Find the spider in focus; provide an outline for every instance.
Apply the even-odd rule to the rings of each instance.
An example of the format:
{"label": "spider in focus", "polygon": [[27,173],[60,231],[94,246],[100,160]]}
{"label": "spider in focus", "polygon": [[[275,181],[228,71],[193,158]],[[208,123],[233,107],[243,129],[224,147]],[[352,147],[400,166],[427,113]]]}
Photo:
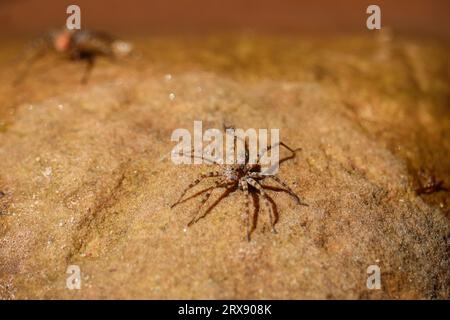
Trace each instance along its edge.
{"label": "spider in focus", "polygon": [[[256,227],[257,214],[259,210],[259,204],[257,196],[264,201],[265,208],[269,216],[272,233],[276,233],[275,225],[278,219],[278,213],[277,206],[275,202],[268,193],[267,190],[284,192],[291,196],[298,205],[308,206],[308,204],[302,202],[297,194],[282,180],[274,175],[267,175],[262,173],[260,162],[262,156],[272,148],[276,146],[276,144],[270,146],[259,153],[254,164],[249,164],[249,155],[247,143],[245,143],[245,160],[244,164],[221,165],[217,162],[201,157],[201,158],[221,167],[219,170],[200,174],[199,177],[185,188],[176,202],[171,205],[171,208],[203,194],[202,199],[193,217],[188,223],[186,228],[194,224],[207,215],[225,198],[235,191],[242,191],[244,196],[246,235],[247,241],[250,241],[250,236],[252,232]],[[202,190],[187,198],[183,199],[187,192],[199,184],[204,180],[211,178],[216,178],[213,186]],[[214,190],[222,188],[226,190],[202,213],[202,208],[211,196]],[[279,164],[295,157],[297,151],[301,150],[301,148],[293,150],[281,141],[277,145],[282,146],[291,152],[289,156],[280,160]],[[252,227],[250,225],[250,197],[252,197],[255,210]],[[283,188],[280,188],[262,184],[265,179],[271,179]]]}

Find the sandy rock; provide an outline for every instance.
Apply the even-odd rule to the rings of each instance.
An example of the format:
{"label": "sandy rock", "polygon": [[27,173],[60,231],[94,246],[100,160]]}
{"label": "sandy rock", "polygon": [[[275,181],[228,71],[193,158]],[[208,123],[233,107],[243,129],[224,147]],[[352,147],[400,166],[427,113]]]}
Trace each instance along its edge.
{"label": "sandy rock", "polygon": [[[138,41],[144,53],[138,69],[101,63],[87,86],[78,85],[76,75],[47,71],[48,83],[42,83],[43,74],[31,75],[17,96],[5,83],[0,89],[4,97],[16,97],[16,103],[1,106],[6,121],[0,134],[0,189],[0,298],[291,298],[450,298],[448,193],[420,197],[414,191],[417,171],[422,168],[433,170],[440,178],[450,183],[449,146],[448,64],[444,62],[448,52],[437,45],[411,41],[379,42],[369,39],[309,40],[234,38],[221,50],[216,50],[217,40],[206,41],[193,49],[181,40],[177,42],[163,39]],[[223,123],[231,123],[240,128],[279,128],[282,141],[293,147],[302,147],[296,158],[283,163],[278,174],[309,206],[298,206],[284,193],[271,193],[278,209],[277,235],[270,231],[268,216],[261,201],[251,242],[245,241],[245,226],[242,220],[244,197],[242,192],[235,192],[225,199],[206,217],[185,231],[185,226],[195,212],[201,198],[193,199],[172,210],[169,206],[199,173],[212,170],[211,166],[174,165],[166,156],[175,144],[169,140],[175,128],[193,129],[193,120],[202,120],[204,128],[221,128]],[[381,268],[382,290],[367,290],[367,267],[376,264]],[[79,265],[82,276],[81,290],[67,290],[68,265]],[[63,65],[61,71],[80,71],[77,66]],[[5,66],[2,79],[12,70]],[[59,75],[62,80],[51,88]]]}

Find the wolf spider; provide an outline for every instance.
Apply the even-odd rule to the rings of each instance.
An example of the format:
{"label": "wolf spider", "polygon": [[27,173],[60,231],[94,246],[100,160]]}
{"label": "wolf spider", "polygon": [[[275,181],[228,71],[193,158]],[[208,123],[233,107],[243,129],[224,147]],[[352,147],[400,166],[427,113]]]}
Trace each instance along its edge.
{"label": "wolf spider", "polygon": [[72,61],[82,61],[86,62],[86,67],[81,82],[85,84],[88,80],[97,58],[101,56],[108,57],[112,59],[124,57],[130,54],[132,50],[132,44],[119,40],[109,34],[102,32],[87,30],[70,30],[64,29],[51,31],[36,39],[27,46],[21,58],[25,63],[24,69],[19,74],[15,80],[14,85],[18,84],[24,79],[34,63],[40,58],[50,52],[53,52]]}
{"label": "wolf spider", "polygon": [[[249,242],[251,233],[256,227],[256,220],[259,209],[259,204],[257,201],[257,193],[263,200],[269,216],[272,232],[276,233],[275,225],[278,219],[278,215],[276,203],[268,194],[266,190],[279,191],[289,194],[295,201],[299,205],[309,206],[302,202],[297,194],[296,195],[288,185],[275,175],[262,175],[260,161],[261,157],[277,144],[268,147],[258,154],[257,160],[255,164],[250,164],[249,159],[247,142],[245,144],[245,164],[222,165],[216,161],[208,159],[200,158],[221,166],[220,170],[200,174],[200,176],[185,188],[176,202],[171,205],[171,208],[198,196],[204,194],[202,199],[193,218],[188,223],[186,228],[197,222],[204,217],[225,198],[235,191],[242,191],[245,196],[245,217],[247,240]],[[204,180],[210,178],[217,178],[214,182],[213,186],[200,191],[189,197],[183,200],[187,192]],[[205,203],[209,200],[214,189],[225,188],[225,190],[214,203],[207,208],[204,213],[200,215],[202,209]],[[282,146],[291,152],[291,155],[279,161],[279,164],[295,157],[297,151],[301,150],[301,148],[293,150],[281,141],[278,145]],[[255,211],[253,219],[253,225],[251,230],[250,223],[250,209],[249,200],[251,194]],[[270,179],[282,186],[283,188],[272,187],[261,183],[263,179]]]}

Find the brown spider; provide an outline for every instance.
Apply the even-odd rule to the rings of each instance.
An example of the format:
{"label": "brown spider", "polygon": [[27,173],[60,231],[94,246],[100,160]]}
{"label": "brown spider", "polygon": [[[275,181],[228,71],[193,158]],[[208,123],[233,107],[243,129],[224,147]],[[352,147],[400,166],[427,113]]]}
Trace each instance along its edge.
{"label": "brown spider", "polygon": [[420,170],[419,173],[418,181],[419,187],[415,189],[415,190],[418,195],[425,194],[430,194],[441,191],[449,191],[444,185],[444,181],[442,180],[437,180],[435,175],[431,173],[432,174],[427,174],[424,170]]}
{"label": "brown spider", "polygon": [[74,61],[86,61],[86,68],[83,76],[81,82],[86,83],[94,65],[97,57],[102,56],[113,58],[122,57],[128,55],[132,50],[132,44],[118,40],[106,33],[87,30],[69,30],[65,29],[52,31],[32,41],[26,48],[22,58],[25,62],[25,68],[15,80],[14,84],[18,84],[24,79],[34,62],[49,52],[54,52],[59,55]]}
{"label": "brown spider", "polygon": [[[170,208],[196,197],[204,193],[203,197],[195,215],[188,223],[186,228],[190,226],[206,216],[220,201],[235,191],[241,190],[245,196],[245,217],[247,240],[250,241],[250,234],[256,226],[256,220],[254,220],[253,229],[250,231],[250,211],[249,202],[250,194],[252,194],[255,211],[259,211],[259,206],[256,201],[255,196],[257,194],[263,198],[265,206],[269,215],[272,232],[276,233],[275,225],[277,221],[278,216],[276,204],[266,191],[267,190],[287,192],[298,204],[308,206],[307,204],[301,202],[300,198],[296,195],[288,185],[275,175],[265,175],[261,173],[261,168],[259,161],[263,155],[276,145],[270,146],[260,153],[255,164],[249,164],[248,147],[245,142],[245,164],[222,165],[222,169],[218,171],[213,171],[202,174],[185,189],[184,189],[179,198]],[[214,181],[214,186],[205,189],[183,200],[183,198],[189,190],[197,185],[206,178],[219,178]],[[209,199],[213,191],[219,188],[225,188],[225,190],[213,204],[206,209],[204,213],[200,215],[202,207]],[[301,150],[300,148],[293,150],[281,141],[279,145],[284,147],[291,152],[291,155],[279,161],[281,163],[295,157],[295,152]],[[278,188],[261,184],[263,179],[271,179],[284,188]],[[204,159],[218,165],[220,164],[215,161]]]}

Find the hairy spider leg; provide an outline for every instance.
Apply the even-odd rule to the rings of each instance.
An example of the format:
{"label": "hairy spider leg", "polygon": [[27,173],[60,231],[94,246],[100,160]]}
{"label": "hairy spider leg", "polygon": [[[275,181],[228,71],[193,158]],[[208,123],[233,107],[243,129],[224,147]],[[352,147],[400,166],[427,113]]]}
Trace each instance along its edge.
{"label": "hairy spider leg", "polygon": [[286,183],[276,176],[272,175],[263,175],[258,172],[250,172],[250,176],[253,178],[264,178],[266,177],[272,179],[286,189],[287,193],[293,197],[298,205],[302,205],[307,206],[309,205],[305,203],[302,203],[299,197]]}
{"label": "hairy spider leg", "polygon": [[86,58],[86,67],[83,74],[81,81],[82,84],[86,84],[88,81],[92,72],[93,68],[95,64],[95,58],[93,57],[88,57],[90,58]]}
{"label": "hairy spider leg", "polygon": [[278,145],[284,147],[292,153],[291,155],[279,161],[279,163],[281,163],[287,160],[294,158],[296,154],[296,152],[301,150],[301,148],[293,149],[288,146],[284,143],[280,141],[280,142],[274,144],[269,146],[263,150],[260,154],[258,154],[257,162],[258,164],[264,154],[269,151],[274,147]]}
{"label": "hairy spider leg", "polygon": [[213,159],[205,158],[204,159],[203,154],[201,157],[197,156],[196,156],[194,152],[195,152],[194,147],[192,147],[190,152],[191,153],[185,156],[190,156],[191,158],[195,158],[205,160],[211,163],[212,164],[220,165],[220,163]]}
{"label": "hairy spider leg", "polygon": [[246,180],[248,183],[259,191],[264,200],[265,206],[268,211],[273,234],[274,233],[277,233],[274,224],[275,216],[272,205],[270,203],[269,198],[267,194],[263,189],[259,183],[252,178],[247,178]]}
{"label": "hairy spider leg", "polygon": [[201,190],[186,198],[179,202],[179,204],[186,202],[192,199],[197,197],[197,196],[201,195],[210,190],[215,188],[215,186],[212,186]]}
{"label": "hairy spider leg", "polygon": [[228,185],[221,182],[223,181],[218,180],[220,181],[215,181],[215,185],[207,190],[207,191],[203,196],[201,201],[198,207],[194,216],[189,222],[187,225],[187,227],[191,226],[193,224],[205,203],[207,202],[212,194],[213,191],[218,188],[225,187]]}
{"label": "hairy spider leg", "polygon": [[218,198],[215,202],[208,207],[202,215],[192,222],[193,225],[195,223],[207,216],[210,211],[216,206],[233,191],[235,190],[235,186],[230,186],[232,187],[227,188]]}
{"label": "hairy spider leg", "polygon": [[184,189],[181,195],[177,201],[173,204],[171,205],[171,209],[172,208],[179,204],[184,196],[187,192],[189,190],[200,183],[203,180],[207,178],[216,177],[220,176],[220,172],[216,171],[212,171],[207,173],[202,173],[199,177],[190,184],[189,185],[186,189]]}
{"label": "hairy spider leg", "polygon": [[249,205],[250,195],[248,189],[248,183],[244,180],[241,182],[240,183],[245,196],[244,202],[245,210],[245,218],[247,237],[247,241],[250,241],[250,203]]}

